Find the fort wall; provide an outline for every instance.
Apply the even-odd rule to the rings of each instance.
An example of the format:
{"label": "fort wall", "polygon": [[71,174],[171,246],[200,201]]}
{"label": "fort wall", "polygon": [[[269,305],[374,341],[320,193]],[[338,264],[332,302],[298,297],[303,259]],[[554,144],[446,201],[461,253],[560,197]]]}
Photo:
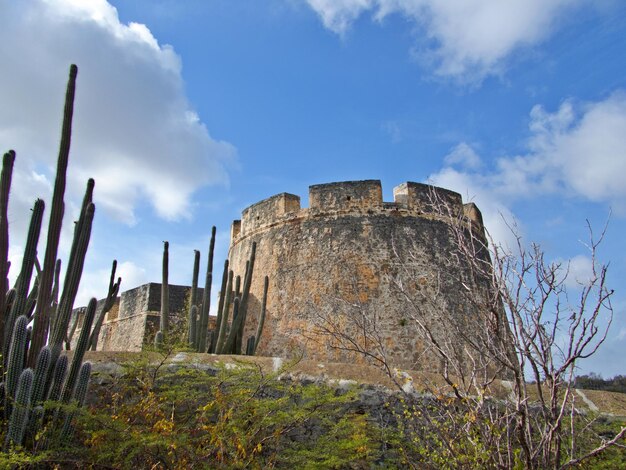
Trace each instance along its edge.
{"label": "fort wall", "polygon": [[[161,283],[148,283],[129,290],[122,293],[111,310],[107,313],[99,335],[97,350],[116,351],[141,351],[146,344],[152,344],[155,334],[159,327]],[[187,315],[187,303],[191,287],[169,284],[169,301],[172,325]],[[79,338],[86,307],[81,307],[73,310],[72,322],[78,322],[76,330],[72,338],[73,345]],[[96,316],[102,307],[105,300],[100,300],[97,305]],[[202,298],[203,288],[198,288],[198,297]]]}
{"label": "fort wall", "polygon": [[[430,340],[425,340],[422,327],[426,326],[439,344],[445,344],[462,362],[468,341],[484,333],[486,302],[492,296],[487,283],[475,278],[465,258],[457,253],[459,238],[485,240],[481,213],[474,203],[464,203],[459,193],[415,182],[406,182],[394,188],[392,202],[383,201],[381,181],[367,180],[315,185],[309,188],[308,207],[302,207],[299,196],[287,193],[278,194],[247,207],[232,225],[229,253],[230,268],[243,277],[253,242],[257,244],[256,259],[250,294],[244,340],[255,333],[261,308],[264,276],[270,276],[266,318],[257,356],[301,357],[327,362],[362,363],[385,359],[390,366],[439,373],[443,365]],[[122,293],[116,306],[108,313],[99,337],[98,350],[138,351],[152,342],[159,323],[161,284],[150,283]],[[190,287],[170,285],[170,305],[173,321],[187,316],[186,301]],[[84,309],[76,309],[79,328]],[[478,255],[488,261],[488,253],[479,251]]]}
{"label": "fort wall", "polygon": [[[340,336],[359,338],[359,325],[374,331],[379,339],[377,346],[363,336],[360,347],[378,349],[397,367],[437,371],[441,365],[438,357],[423,340],[414,316],[427,323],[443,341],[448,338],[451,330],[460,328],[470,334],[477,323],[470,320],[477,314],[462,292],[462,280],[469,275],[452,254],[456,246],[451,224],[465,224],[468,235],[484,237],[481,213],[473,203],[464,205],[458,193],[414,182],[403,183],[394,189],[394,202],[383,202],[381,181],[368,180],[317,185],[309,187],[309,207],[301,208],[299,196],[283,193],[266,199],[245,209],[240,220],[234,222],[229,253],[230,264],[235,273],[243,275],[253,242],[258,243],[245,336],[254,335],[260,310],[264,275],[270,276],[266,319],[258,354],[282,357],[301,354],[310,359],[343,362],[363,362],[363,356],[351,353],[341,343]],[[407,305],[407,295],[421,304]],[[462,341],[457,339],[458,346],[462,349]]]}

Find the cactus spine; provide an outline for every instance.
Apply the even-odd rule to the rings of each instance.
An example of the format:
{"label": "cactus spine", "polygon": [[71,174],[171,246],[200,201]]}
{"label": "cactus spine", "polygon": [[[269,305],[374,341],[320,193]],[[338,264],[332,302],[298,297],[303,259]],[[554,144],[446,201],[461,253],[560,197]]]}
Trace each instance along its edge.
{"label": "cactus spine", "polygon": [[5,451],[9,448],[11,444],[21,445],[24,438],[29,415],[29,411],[31,403],[32,386],[33,382],[33,372],[30,368],[26,368],[21,374],[19,378],[15,402],[9,423],[8,430],[5,441]]}

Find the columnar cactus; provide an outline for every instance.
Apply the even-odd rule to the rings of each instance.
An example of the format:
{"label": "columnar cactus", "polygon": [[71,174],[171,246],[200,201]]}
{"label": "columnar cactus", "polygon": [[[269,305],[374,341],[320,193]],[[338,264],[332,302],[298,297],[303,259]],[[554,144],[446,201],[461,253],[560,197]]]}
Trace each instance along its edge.
{"label": "columnar cactus", "polygon": [[64,340],[65,340],[73,306],[82,273],[85,257],[89,242],[95,209],[94,203],[90,203],[83,214],[81,214],[81,219],[84,215],[84,224],[82,225],[80,233],[75,234],[79,239],[77,245],[75,263],[68,263],[68,270],[67,270],[60,301],[57,310],[57,314],[50,340],[50,344],[54,346],[62,346]]}
{"label": "columnar cactus", "polygon": [[28,422],[29,413],[30,409],[33,379],[33,369],[27,368],[20,374],[14,406],[11,415],[4,446],[6,451],[12,443],[16,445],[21,445],[22,443]]}
{"label": "columnar cactus", "polygon": [[[4,343],[4,357],[7,358],[8,348],[8,341],[10,341],[13,326],[17,318],[25,313],[29,291],[30,283],[35,261],[44,208],[44,201],[38,198],[33,207],[23,258],[21,270],[17,281],[15,298],[12,305],[6,324]],[[4,364],[6,367],[6,359]]]}
{"label": "columnar cactus", "polygon": [[192,286],[190,296],[189,314],[188,323],[189,328],[188,331],[188,342],[190,347],[195,349],[196,344],[197,316],[198,309],[197,308],[197,293],[200,259],[200,250],[194,250],[194,261],[192,281]]}
{"label": "columnar cactus", "polygon": [[160,316],[160,331],[164,337],[167,336],[169,325],[169,289],[168,278],[169,256],[169,244],[166,240],[164,243],[162,267],[161,305]]}
{"label": "columnar cactus", "polygon": [[19,378],[23,368],[25,351],[27,336],[27,326],[28,322],[25,316],[20,316],[16,321],[13,330],[13,334],[10,345],[6,368],[5,416],[8,417],[11,406],[11,400],[15,399],[15,394]]}
{"label": "columnar cactus", "polygon": [[265,275],[264,282],[264,288],[262,302],[262,306],[256,332],[255,339],[251,355],[255,354],[259,344],[264,324],[266,312],[267,298],[268,289],[269,285],[269,277]]}
{"label": "columnar cactus", "polygon": [[96,299],[92,298],[89,303],[86,311],[80,336],[75,350],[67,379],[64,385],[63,391],[61,395],[61,402],[68,403],[73,392],[78,374],[86,351],[88,346],[91,328],[95,314],[97,303]]}
{"label": "columnar cactus", "polygon": [[230,306],[230,302],[232,291],[233,271],[229,269],[224,302],[221,316],[220,329],[219,327],[218,338],[216,344],[215,353],[222,354],[223,346],[226,339],[226,328],[228,323],[228,319]]}
{"label": "columnar cactus", "polygon": [[215,337],[211,347],[210,353],[214,353],[217,351],[215,350],[219,334],[222,317],[223,308],[226,295],[226,289],[229,271],[229,261],[227,258],[224,263],[224,266],[220,291],[219,298],[216,323],[215,330]]}
{"label": "columnar cactus", "polygon": [[68,364],[68,357],[64,355],[60,356],[56,362],[52,376],[52,380],[50,385],[46,399],[52,401],[58,401],[60,397],[63,384],[66,376]]}
{"label": "columnar cactus", "polygon": [[245,324],[247,316],[247,309],[249,296],[253,274],[255,262],[256,249],[257,245],[255,241],[252,244],[250,258],[247,267],[244,279],[243,292],[242,292],[240,309],[242,318],[237,333],[236,348],[235,353],[239,354],[241,350],[241,345],[243,333],[243,328]]}
{"label": "columnar cactus", "polygon": [[254,334],[253,336],[248,337],[246,344],[246,355],[250,356],[254,355],[255,337]]}
{"label": "columnar cactus", "polygon": [[38,355],[34,372],[34,378],[32,398],[32,403],[37,404],[45,399],[46,391],[46,383],[48,376],[48,372],[50,368],[51,358],[51,352],[50,347],[46,346],[41,349]]}
{"label": "columnar cactus", "polygon": [[[76,224],[61,295],[58,302],[60,286],[60,262],[57,257],[64,207],[64,198],[70,143],[77,67],[72,64],[66,95],[63,126],[47,236],[47,242],[43,266],[39,266],[36,253],[44,206],[43,201],[37,200],[34,207],[21,269],[14,289],[8,289],[7,275],[10,264],[7,258],[8,248],[8,230],[7,209],[12,170],[15,154],[12,150],[4,156],[0,185],[0,352],[6,365],[1,373],[7,382],[0,383],[0,401],[4,402],[5,419],[10,417],[9,428],[6,432],[6,445],[23,443],[26,428],[35,431],[44,415],[41,403],[45,399],[57,401],[61,398],[67,403],[74,389],[79,403],[84,401],[90,369],[81,365],[87,345],[95,311],[95,299],[90,303],[67,380],[68,358],[60,353],[66,337],[70,318],[81,277],[90,236],[95,207],[92,203],[94,180],[88,181],[80,217]],[[28,324],[34,318],[34,329],[30,339]],[[35,409],[29,421],[28,411],[32,405]],[[32,289],[33,267],[37,270]],[[55,420],[45,426],[53,429]],[[54,311],[54,325],[49,322]]]}
{"label": "columnar cactus", "polygon": [[198,333],[199,337],[198,346],[198,351],[203,352],[207,352],[207,346],[206,341],[207,337],[208,323],[210,307],[212,279],[213,259],[216,231],[216,227],[214,225],[212,228],[208,258],[207,263],[207,268],[203,295],[202,308],[200,314],[200,323]]}
{"label": "columnar cactus", "polygon": [[117,264],[117,260],[113,260],[108,292],[104,304],[97,317],[89,342],[89,349],[95,351],[97,347],[98,339],[103,322],[106,315],[114,305],[118,295],[122,278],[120,276],[115,283],[115,276]]}
{"label": "columnar cactus", "polygon": [[[76,405],[78,407],[83,407],[88,389],[91,370],[91,363],[85,362],[81,367],[78,377],[72,400]],[[76,410],[73,410],[66,415],[61,432],[61,440],[66,441],[70,438],[73,433],[72,421],[76,414]]]}
{"label": "columnar cactus", "polygon": [[78,70],[76,65],[71,65],[65,100],[65,104],[60,147],[50,215],[46,249],[44,258],[42,274],[35,313],[35,319],[31,351],[29,355],[29,364],[34,364],[39,350],[45,343],[48,333],[50,318],[50,308],[51,292],[57,255],[64,209],[64,204],[63,200],[65,191],[67,169],[69,157],[76,78]]}
{"label": "columnar cactus", "polygon": [[2,170],[0,176],[0,343],[0,351],[4,351],[5,321],[6,300],[4,295],[9,289],[8,279],[7,279],[9,267],[8,257],[9,241],[8,206],[9,193],[15,156],[15,152],[12,149],[3,155]]}
{"label": "columnar cactus", "polygon": [[188,341],[190,347],[195,349],[196,344],[197,328],[198,308],[196,305],[192,305],[190,310],[189,321],[189,336]]}
{"label": "columnar cactus", "polygon": [[232,354],[234,348],[237,335],[237,329],[239,328],[241,319],[241,314],[240,310],[241,300],[239,297],[235,297],[233,304],[233,319],[228,336],[223,345],[221,349],[221,354]]}

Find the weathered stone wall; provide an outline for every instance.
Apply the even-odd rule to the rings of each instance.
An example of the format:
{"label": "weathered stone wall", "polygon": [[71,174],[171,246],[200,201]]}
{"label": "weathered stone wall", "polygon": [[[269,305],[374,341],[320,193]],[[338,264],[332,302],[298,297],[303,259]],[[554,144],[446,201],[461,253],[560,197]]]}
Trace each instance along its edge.
{"label": "weathered stone wall", "polygon": [[[152,344],[155,334],[159,327],[161,294],[161,283],[148,283],[122,293],[114,306],[107,314],[99,335],[97,350],[108,351],[139,351],[147,344]],[[170,325],[174,324],[187,316],[186,303],[191,290],[190,286],[169,285]],[[73,310],[73,316],[78,320],[78,326],[72,340],[75,345],[81,330],[86,307],[81,307]],[[99,300],[96,316],[102,307],[104,300]],[[198,298],[202,299],[203,289],[198,288]]]}
{"label": "weathered stone wall", "polygon": [[[364,362],[364,357],[341,348],[354,345],[340,342],[342,333],[375,356],[384,353],[390,365],[403,368],[436,371],[442,366],[439,357],[419,333],[418,322],[427,324],[437,339],[451,344],[462,355],[464,340],[451,334],[462,330],[470,338],[484,322],[476,321],[477,310],[475,304],[469,303],[462,282],[469,274],[458,258],[451,255],[455,249],[455,238],[450,228],[457,216],[464,215],[475,236],[484,237],[480,213],[474,205],[463,205],[460,195],[450,191],[417,183],[405,183],[394,189],[394,202],[383,202],[380,181],[370,180],[310,186],[308,208],[300,208],[298,196],[282,193],[249,207],[233,225],[229,258],[235,274],[243,275],[253,242],[258,243],[245,338],[254,334],[260,309],[264,275],[270,278],[266,322],[257,354],[286,357],[303,353],[305,358],[341,362]],[[334,338],[324,334],[324,330],[334,331]],[[471,296],[484,295],[479,292],[470,292]],[[433,205],[433,195],[439,202]]]}

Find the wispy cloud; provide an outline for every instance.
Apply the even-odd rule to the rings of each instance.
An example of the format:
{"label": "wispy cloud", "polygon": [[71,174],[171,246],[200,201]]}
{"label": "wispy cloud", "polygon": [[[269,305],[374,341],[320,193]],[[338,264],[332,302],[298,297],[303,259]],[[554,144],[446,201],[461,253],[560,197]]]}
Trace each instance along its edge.
{"label": "wispy cloud", "polygon": [[626,213],[626,187],[623,183],[623,176],[626,172],[626,92],[616,91],[604,100],[591,103],[578,103],[573,100],[565,101],[556,111],[550,112],[540,105],[534,106],[530,113],[529,132],[526,154],[500,157],[494,168],[489,169],[475,166],[481,161],[477,151],[466,143],[460,143],[444,158],[445,166],[429,178],[435,183],[455,190],[472,199],[481,207],[487,225],[496,239],[505,240],[509,231],[501,219],[511,219],[512,214],[508,207],[513,201],[551,194],[566,198],[577,197],[612,205],[618,215]]}
{"label": "wispy cloud", "polygon": [[487,76],[501,73],[509,57],[517,50],[538,44],[549,36],[556,29],[559,19],[570,9],[584,3],[584,0],[510,0],[505,2],[498,0],[308,0],[308,4],[317,12],[326,27],[343,36],[358,17],[368,12],[379,21],[392,14],[400,14],[416,25],[416,43],[413,53],[420,60],[430,65],[436,76],[450,77],[461,82],[478,82]]}

